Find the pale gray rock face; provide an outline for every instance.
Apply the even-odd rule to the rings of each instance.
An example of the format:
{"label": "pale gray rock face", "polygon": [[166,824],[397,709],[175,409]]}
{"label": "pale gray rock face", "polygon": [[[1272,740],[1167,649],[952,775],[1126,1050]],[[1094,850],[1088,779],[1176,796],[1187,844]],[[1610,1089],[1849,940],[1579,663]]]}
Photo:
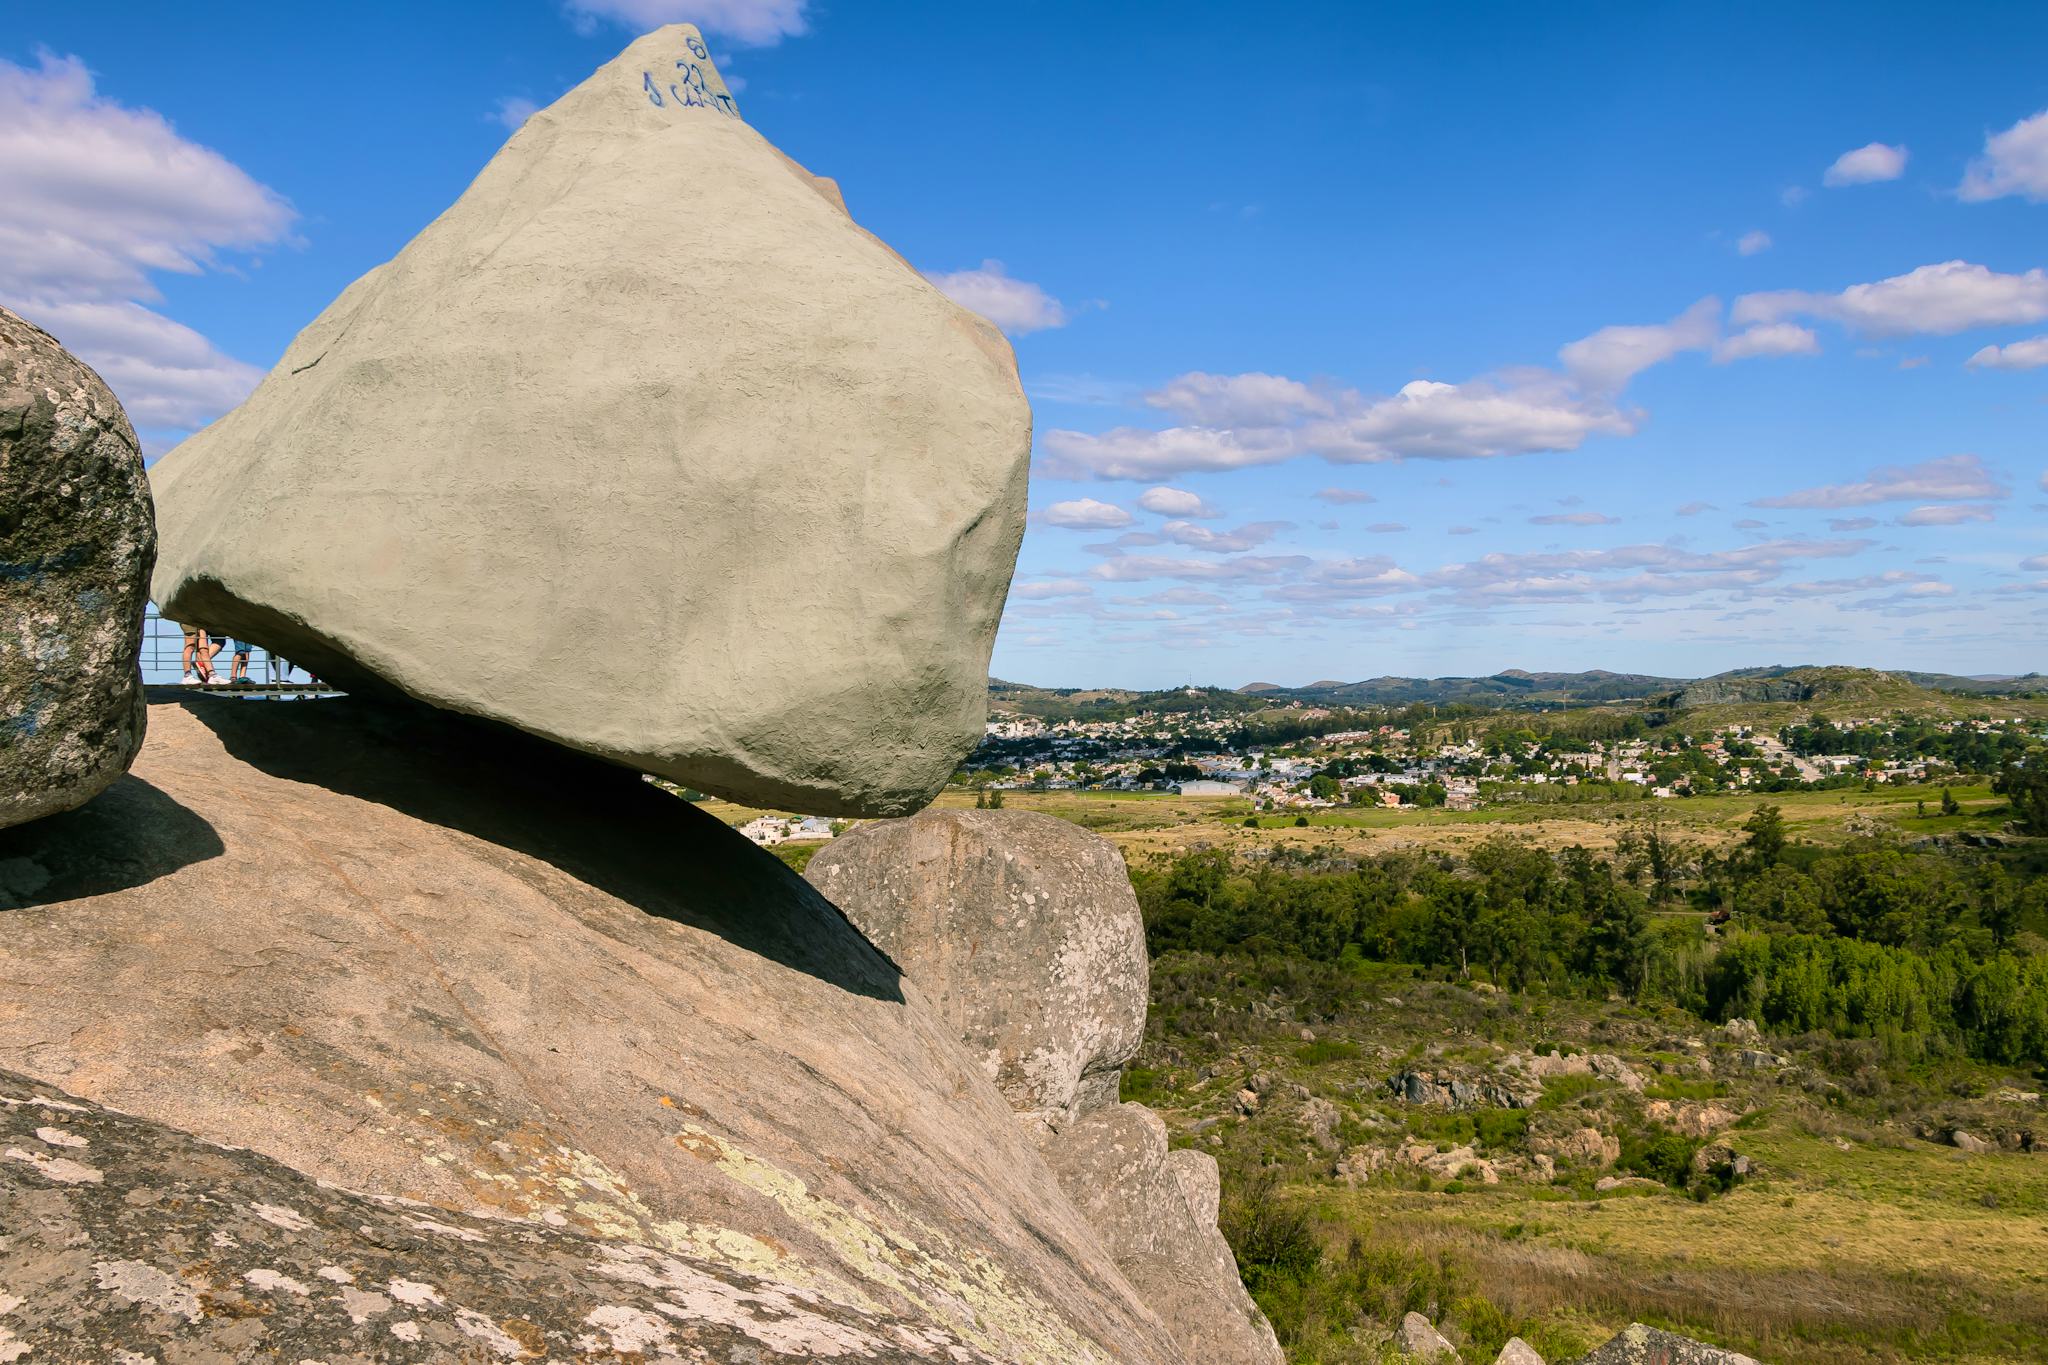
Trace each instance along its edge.
{"label": "pale gray rock face", "polygon": [[142,739],[145,718],[139,660],[143,616],[156,545],[153,513],[137,440],[122,407],[100,377],[40,329],[0,307],[0,828],[78,807],[125,773]]}
{"label": "pale gray rock face", "polygon": [[1455,1348],[1436,1328],[1427,1317],[1418,1312],[1408,1312],[1396,1332],[1397,1344],[1403,1356],[1425,1361],[1434,1361],[1441,1365],[1455,1365],[1461,1358]]}
{"label": "pale gray rock face", "polygon": [[1109,842],[1054,817],[1022,811],[928,811],[910,819],[867,824],[833,841],[810,861],[805,875],[890,957],[954,1027],[1013,1106],[1060,1183],[1090,1221],[1130,1283],[1170,1330],[1184,1360],[1211,1365],[1280,1365],[1284,1358],[1269,1324],[1244,1288],[1232,1252],[1217,1226],[1221,1184],[1214,1158],[1193,1150],[1169,1151],[1162,1120],[1140,1105],[1116,1102],[1120,1070],[1142,1040],[1149,981],[1142,917],[1121,856]]}
{"label": "pale gray rock face", "polygon": [[[280,1275],[307,1285],[324,1312],[339,1290],[244,1215],[259,1203],[289,1208],[387,1300],[392,1276],[435,1286],[443,1302],[407,1306],[434,1351],[383,1334],[376,1360],[452,1359],[465,1308],[505,1330],[523,1298],[546,1333],[582,1322],[606,1345],[643,1331],[678,1359],[752,1365],[831,1356],[803,1333],[865,1333],[880,1360],[1161,1365],[1185,1359],[947,1022],[814,889],[728,828],[631,773],[537,740],[419,708],[381,708],[361,698],[280,707],[187,693],[155,705],[133,778],[84,808],[0,834],[0,1068],[204,1142],[234,1144],[311,1179],[396,1205],[417,1238],[375,1251],[392,1222],[331,1191],[317,1194],[233,1153],[203,1174],[233,1207],[180,1210],[128,1205],[127,1191],[171,1180],[102,1158],[114,1144],[64,1120],[1,1105],[0,1166],[22,1166],[0,1197],[0,1238],[19,1235],[18,1199],[88,1227],[96,1262],[135,1262],[107,1292],[202,1305],[200,1324],[149,1310],[157,1333],[227,1332],[189,1272],[241,1300],[278,1307],[280,1330],[311,1315]],[[241,1346],[217,1359],[346,1360],[337,1321],[295,1354]],[[198,1246],[194,1256],[145,1254],[151,1228]],[[543,1266],[566,1267],[562,1303],[540,1303]],[[85,1293],[88,1272],[65,1260],[63,1294]],[[46,1125],[87,1139],[82,1149],[36,1136]],[[14,1261],[0,1259],[5,1294],[22,1295]],[[270,1316],[238,1324],[255,1343]],[[0,1321],[25,1337],[19,1308]],[[206,1246],[217,1229],[241,1246]]]}
{"label": "pale gray rock face", "polygon": [[[1207,1154],[1190,1150],[1168,1152],[1165,1124],[1144,1105],[1125,1103],[1089,1112],[1058,1131],[1044,1131],[1039,1148],[1064,1187],[1098,1231],[1134,1288],[1166,1323],[1187,1361],[1215,1365],[1281,1365],[1285,1358],[1269,1323],[1244,1288],[1233,1254],[1216,1224],[1217,1165]],[[1199,1206],[1188,1195],[1190,1184],[1196,1187]]]}
{"label": "pale gray rock face", "polygon": [[249,401],[166,456],[153,471],[163,548],[154,594],[168,615],[257,640],[354,692],[390,688],[439,707],[489,718],[627,766],[750,804],[832,815],[900,815],[925,804],[982,732],[990,651],[1023,528],[1031,420],[1008,343],[991,324],[955,304],[847,215],[835,194],[736,117],[692,27],[652,32],[517,131],[458,201],[392,259],[355,282],[303,332]]}
{"label": "pale gray rock face", "polygon": [[1641,1324],[1633,1324],[1604,1345],[1579,1360],[1578,1365],[1760,1365],[1754,1358],[1740,1353],[1715,1347]]}
{"label": "pale gray rock face", "polygon": [[1017,1111],[1056,1122],[1093,1107],[1116,1103],[1120,1070],[1142,1040],[1150,974],[1142,918],[1123,860],[1112,844],[1065,821],[1033,811],[945,811],[859,826],[826,846],[809,863],[805,876],[902,969],[950,1023]]}
{"label": "pale gray rock face", "polygon": [[1494,1365],[1545,1365],[1543,1358],[1527,1343],[1518,1337],[1510,1337],[1495,1360]]}

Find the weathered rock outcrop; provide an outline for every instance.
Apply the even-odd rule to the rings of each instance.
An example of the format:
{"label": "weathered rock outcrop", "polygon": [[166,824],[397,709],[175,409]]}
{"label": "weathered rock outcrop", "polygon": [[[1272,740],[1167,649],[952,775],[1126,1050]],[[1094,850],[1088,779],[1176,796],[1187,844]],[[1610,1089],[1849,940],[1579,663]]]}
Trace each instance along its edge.
{"label": "weathered rock outcrop", "polygon": [[1699,1342],[1640,1324],[1632,1324],[1621,1333],[1580,1360],[1576,1365],[1760,1365],[1752,1357]]}
{"label": "weathered rock outcrop", "polygon": [[1217,1170],[1213,1157],[1188,1149],[1169,1153],[1165,1126],[1158,1116],[1139,1104],[1124,1103],[1087,1113],[1058,1132],[1045,1132],[1039,1149],[1063,1185],[1100,1234],[1134,1288],[1168,1326],[1185,1360],[1210,1365],[1280,1365],[1284,1358],[1269,1324],[1243,1287],[1233,1253],[1217,1226]]}
{"label": "weathered rock outcrop", "polygon": [[1121,856],[1112,844],[1066,821],[1031,811],[930,810],[908,819],[864,824],[835,840],[812,859],[804,874],[879,948],[896,961],[954,1026],[1015,1109],[1056,1121],[1116,1101],[1121,1068],[1141,1043],[1150,982],[1142,916]]}
{"label": "weathered rock outcrop", "polygon": [[[349,1273],[437,1344],[471,1326],[475,1357],[488,1358],[486,1323],[523,1345],[518,1315],[553,1342],[576,1314],[610,1350],[750,1364],[825,1355],[801,1333],[865,1333],[880,1360],[1163,1363],[1183,1359],[948,1023],[807,884],[723,825],[624,770],[526,737],[420,708],[384,709],[362,699],[274,707],[188,694],[157,704],[135,770],[98,802],[0,835],[0,1066],[142,1122],[249,1150],[188,1171],[162,1129],[167,1164],[126,1173],[112,1155],[145,1144],[78,1126],[112,1121],[6,1105],[11,1186],[0,1197],[0,1280],[15,1297],[31,1276],[198,1307],[135,1319],[164,1341],[222,1342],[223,1359],[337,1359],[300,1342],[352,1343],[339,1321],[300,1336],[308,1311],[285,1278],[335,1296],[313,1254]],[[96,1240],[89,1272],[22,1235],[31,1208],[82,1223]],[[309,1244],[291,1253],[249,1223],[258,1204],[295,1211]],[[563,1272],[560,1306],[514,1292],[549,1265]],[[385,1332],[377,1359],[459,1359]],[[205,1186],[223,1202],[157,1207],[141,1192]],[[85,1333],[10,1306],[0,1325]],[[142,1255],[149,1228],[194,1255]],[[295,1183],[255,1155],[335,1187]],[[43,1126],[85,1138],[83,1149],[35,1133]],[[101,1172],[67,1183],[65,1160]]]}
{"label": "weathered rock outcrop", "polygon": [[1284,1358],[1270,1326],[1243,1287],[1233,1254],[1217,1227],[1220,1187],[1215,1160],[1204,1152],[1168,1150],[1165,1124],[1144,1106],[1117,1102],[1120,1069],[1141,1042],[1150,982],[1142,919],[1122,858],[1112,844],[1065,821],[1033,812],[929,811],[912,818],[861,826],[813,857],[805,874],[936,1003],[1014,1107],[1063,1187],[1094,1225],[1131,1284],[1170,1329],[1183,1359],[1208,1365],[1279,1365]]}
{"label": "weathered rock outcrop", "polygon": [[153,513],[137,440],[122,407],[100,377],[40,329],[0,307],[0,828],[78,807],[126,772],[142,739],[145,718],[139,660],[143,616],[156,545]]}
{"label": "weathered rock outcrop", "polygon": [[612,1240],[545,1223],[476,1216],[319,1183],[268,1157],[105,1109],[9,1072],[0,1072],[0,1207],[8,1214],[0,1248],[0,1361],[317,1360],[324,1365],[464,1361],[659,1362],[843,1358],[900,1363],[929,1359],[930,1329],[750,1274],[724,1258]]}
{"label": "weathered rock outcrop", "polygon": [[693,28],[675,25],[648,35],[519,129],[458,201],[392,259],[355,282],[301,334],[249,401],[166,456],[153,471],[163,548],[154,594],[166,613],[266,644],[353,692],[390,687],[442,708],[488,717],[615,762],[758,805],[826,814],[902,814],[924,805],[982,731],[990,650],[1022,531],[1031,421],[1008,343],[992,325],[953,303],[847,215],[833,194],[737,118]]}

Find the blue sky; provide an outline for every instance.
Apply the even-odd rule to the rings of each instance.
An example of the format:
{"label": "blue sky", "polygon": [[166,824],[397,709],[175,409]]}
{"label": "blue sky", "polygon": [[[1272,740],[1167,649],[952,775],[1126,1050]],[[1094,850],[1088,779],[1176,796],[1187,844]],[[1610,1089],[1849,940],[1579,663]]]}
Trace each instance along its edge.
{"label": "blue sky", "polygon": [[1041,683],[1147,686],[1596,667],[1690,675],[1763,662],[1838,662],[1984,673],[2048,666],[2048,6],[1633,6],[820,5],[806,0],[538,0],[484,5],[83,4],[23,12],[0,44],[0,296],[101,367],[157,452],[233,404],[347,282],[390,255],[459,194],[527,108],[547,104],[648,27],[678,18],[704,25],[749,123],[814,171],[839,179],[855,217],[1013,336],[1038,425],[1031,519],[993,671]]}

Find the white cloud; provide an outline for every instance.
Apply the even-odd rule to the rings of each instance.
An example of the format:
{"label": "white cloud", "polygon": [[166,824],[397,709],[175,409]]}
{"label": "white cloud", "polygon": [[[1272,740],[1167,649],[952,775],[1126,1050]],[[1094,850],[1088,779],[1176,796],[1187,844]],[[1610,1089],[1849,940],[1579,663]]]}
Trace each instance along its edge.
{"label": "white cloud", "polygon": [[188,430],[201,426],[241,402],[263,377],[263,371],[222,354],[198,332],[130,301],[45,303],[38,307],[32,319],[90,362],[123,401],[131,419],[137,426]]}
{"label": "white cloud", "polygon": [[1682,517],[1689,517],[1696,516],[1708,511],[1718,510],[1715,504],[1703,501],[1692,501],[1676,509],[1676,515]]}
{"label": "white cloud", "polygon": [[1820,349],[1816,333],[1795,323],[1781,322],[1755,325],[1740,333],[1720,340],[1714,347],[1713,358],[1718,364],[1742,359],[1818,353]]}
{"label": "white cloud", "polygon": [[1876,527],[1879,523],[1876,518],[1866,517],[1832,518],[1828,521],[1829,530],[1839,533],[1851,533],[1863,531]]}
{"label": "white cloud", "polygon": [[1378,501],[1375,496],[1362,490],[1332,486],[1319,489],[1313,496],[1319,500],[1335,505],[1369,504]]}
{"label": "white cloud", "polygon": [[1987,345],[1971,356],[1966,363],[1970,368],[2009,370],[2026,370],[2048,366],[2048,334],[2003,345]]}
{"label": "white cloud", "polygon": [[1055,429],[1044,436],[1045,470],[1051,477],[1117,479],[1148,481],[1194,471],[1221,471],[1283,461],[1295,453],[1285,432],[1233,432],[1201,427],[1179,427],[1157,430],[1123,427],[1097,434]]}
{"label": "white cloud", "polygon": [[1040,520],[1045,524],[1061,528],[1098,530],[1119,528],[1131,524],[1133,516],[1120,506],[1088,498],[1055,503],[1041,511]]}
{"label": "white cloud", "polygon": [[1391,534],[1405,532],[1410,529],[1406,524],[1395,522],[1380,522],[1371,524],[1365,527],[1366,532],[1373,534]]}
{"label": "white cloud", "polygon": [[746,45],[763,46],[775,44],[786,36],[798,36],[808,31],[808,0],[565,0],[565,10],[580,32],[590,32],[599,21],[609,21],[637,34],[677,22],[693,23],[707,33],[721,34]]}
{"label": "white cloud", "polygon": [[1953,504],[1949,505],[1930,505],[1918,507],[1898,518],[1896,524],[1905,527],[1945,526],[1995,521],[1995,508],[1986,504]]}
{"label": "white cloud", "polygon": [[1566,367],[1589,390],[1603,393],[1618,392],[1637,374],[1684,351],[1707,349],[1718,337],[1720,308],[1718,299],[1704,298],[1670,321],[1662,324],[1608,326],[1561,348],[1558,355]]}
{"label": "white cloud", "polygon": [[956,302],[988,319],[1012,337],[1064,326],[1072,315],[1060,301],[1035,284],[1008,276],[1001,261],[988,259],[977,269],[952,272],[925,272],[927,279]]}
{"label": "white cloud", "polygon": [[1978,202],[2016,194],[2034,202],[2048,201],[2048,110],[2044,110],[1987,139],[1983,155],[1972,161],[1957,192],[1964,201]]}
{"label": "white cloud", "polygon": [[1147,404],[1199,425],[1227,427],[1277,425],[1304,415],[1328,415],[1334,410],[1331,401],[1299,381],[1281,376],[1257,372],[1221,376],[1198,371],[1182,374],[1144,397]]}
{"label": "white cloud", "polygon": [[1759,229],[1746,232],[1737,240],[1736,247],[1738,253],[1744,256],[1756,255],[1771,248],[1773,241],[1768,232]]}
{"label": "white cloud", "polygon": [[1110,560],[1094,567],[1090,572],[1096,578],[1112,581],[1144,581],[1154,579],[1214,582],[1243,581],[1271,581],[1291,572],[1301,572],[1315,563],[1306,556],[1242,556],[1216,560],[1192,560],[1161,556],[1128,556]]}
{"label": "white cloud", "polygon": [[1070,578],[1059,578],[1040,581],[1020,583],[1013,586],[1009,595],[1013,598],[1027,600],[1057,600],[1093,596],[1094,588],[1084,581]]}
{"label": "white cloud", "polygon": [[2024,571],[2048,571],[2048,554],[2029,557],[2021,561],[2018,567]]}
{"label": "white cloud", "polygon": [[1909,155],[1907,147],[1874,142],[1842,154],[1823,174],[1823,184],[1829,187],[1840,187],[1896,180],[1903,174]]}
{"label": "white cloud", "polygon": [[2005,498],[2011,490],[1997,481],[1975,454],[1959,454],[1931,459],[1915,465],[1878,467],[1860,481],[1815,487],[1780,496],[1752,500],[1750,506],[1772,508],[1842,509],[1893,501],[1960,502]]}
{"label": "white cloud", "polygon": [[498,99],[494,110],[489,117],[511,131],[517,131],[540,107],[534,100],[518,96],[505,96]]}
{"label": "white cloud", "polygon": [[1951,334],[1975,327],[2025,324],[2048,319],[2048,273],[2038,267],[2020,275],[2002,274],[1976,264],[1956,260],[1919,267],[1911,272],[1872,283],[1858,284],[1833,295],[1800,291],[1778,291],[1745,295],[1736,300],[1731,315],[1737,324],[1772,323],[1800,315],[1828,318],[1872,335],[1899,335],[1916,332]]}
{"label": "white cloud", "polygon": [[1210,553],[1237,553],[1256,548],[1272,539],[1278,533],[1292,528],[1292,523],[1280,521],[1250,523],[1227,533],[1174,519],[1165,523],[1160,529],[1161,536],[1172,542]]}
{"label": "white cloud", "polygon": [[1556,375],[1536,375],[1520,383],[1411,381],[1391,397],[1369,401],[1341,417],[1313,422],[1300,430],[1300,446],[1339,463],[1379,462],[1406,459],[1461,459],[1576,449],[1594,434],[1628,435],[1637,428],[1634,418],[1605,402],[1589,399]]}
{"label": "white cloud", "polygon": [[1209,505],[1199,495],[1187,490],[1161,485],[1148,489],[1138,497],[1138,505],[1145,510],[1166,516],[1210,519],[1222,515],[1220,510]]}
{"label": "white cloud", "polygon": [[92,75],[77,58],[42,53],[34,69],[0,61],[0,185],[7,187],[0,217],[0,300],[57,337],[106,378],[138,425],[183,429],[202,424],[244,398],[262,372],[219,352],[199,334],[141,305],[160,297],[149,276],[158,271],[195,275],[220,266],[219,252],[260,248],[286,239],[295,215],[287,202],[215,151],[186,140],[155,111],[130,108],[96,93]]}
{"label": "white cloud", "polygon": [[1529,524],[1547,526],[1567,526],[1584,527],[1617,524],[1620,518],[1592,511],[1580,511],[1539,515],[1528,518]]}

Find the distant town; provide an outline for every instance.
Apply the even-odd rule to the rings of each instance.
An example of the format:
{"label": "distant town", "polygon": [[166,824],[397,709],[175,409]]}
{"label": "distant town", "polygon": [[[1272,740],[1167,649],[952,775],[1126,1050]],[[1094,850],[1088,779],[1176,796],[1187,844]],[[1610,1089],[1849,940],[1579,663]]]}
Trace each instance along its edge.
{"label": "distant town", "polygon": [[1670,800],[1717,790],[1769,790],[1869,783],[1925,783],[1958,773],[1995,767],[1999,750],[2019,747],[2034,729],[2021,718],[1929,720],[1872,715],[1766,730],[1736,722],[1692,730],[1669,725],[1650,735],[1599,739],[1494,725],[1486,733],[1445,742],[1442,723],[1345,728],[1349,714],[1295,703],[1274,709],[1312,731],[1287,743],[1245,743],[1245,717],[1204,711],[1171,715],[1149,712],[1109,721],[1050,721],[1023,715],[996,713],[964,774],[967,784],[995,789],[1169,790],[1184,796],[1243,796],[1269,811],[1352,806],[1476,808],[1489,804],[1552,799],[1545,788],[1596,788],[1599,800],[1631,795]]}

